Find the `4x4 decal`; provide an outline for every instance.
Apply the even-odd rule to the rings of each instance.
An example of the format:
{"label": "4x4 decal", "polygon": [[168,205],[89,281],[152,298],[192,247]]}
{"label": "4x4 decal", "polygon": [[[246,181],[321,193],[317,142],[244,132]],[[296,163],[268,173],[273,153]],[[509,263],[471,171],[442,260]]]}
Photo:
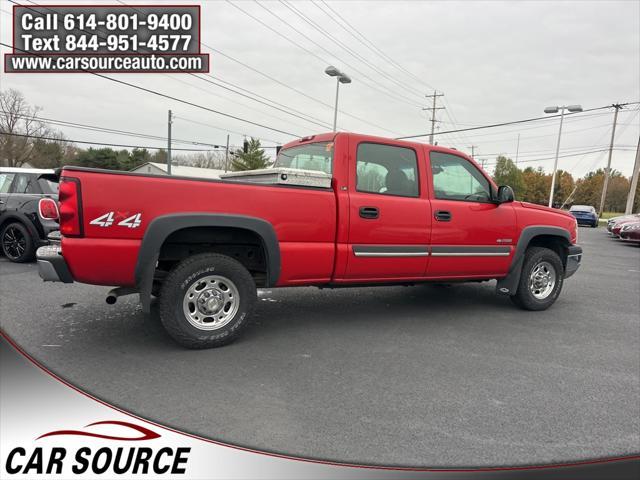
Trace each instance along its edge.
{"label": "4x4 decal", "polygon": [[[141,213],[137,213],[128,217],[128,212],[124,215],[118,212],[118,217],[126,216],[126,218],[116,223],[116,225],[131,228],[138,228],[142,222],[141,217]],[[111,211],[104,214],[90,221],[90,225],[96,225],[102,227],[109,227],[113,225],[116,220],[115,217],[115,212]]]}

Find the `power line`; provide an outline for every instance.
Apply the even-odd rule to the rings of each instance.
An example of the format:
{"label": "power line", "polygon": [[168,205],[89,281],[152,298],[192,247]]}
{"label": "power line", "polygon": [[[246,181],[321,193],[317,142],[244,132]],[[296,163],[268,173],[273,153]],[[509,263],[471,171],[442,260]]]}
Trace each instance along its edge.
{"label": "power line", "polygon": [[[252,66],[225,53],[220,50],[201,42],[202,46],[223,57],[274,82],[275,83],[308,99],[333,111],[334,106],[307,94],[307,93],[292,86]],[[352,114],[343,110],[339,110],[339,113],[384,131],[391,133],[397,133],[383,127],[358,116]]]}
{"label": "power line", "polygon": [[274,143],[281,144],[282,142],[275,140],[262,137],[258,137],[247,134],[243,132],[231,130],[208,123],[203,122],[186,118],[180,115],[174,115],[174,118],[203,126],[209,127],[215,129],[225,132],[232,133],[242,136],[250,136],[257,139]]}
{"label": "power line", "polygon": [[[68,139],[62,139],[54,137],[22,134],[5,132],[0,132],[1,135],[25,138],[30,138],[38,140],[45,140],[59,142],[66,142],[83,144],[104,146],[139,149],[158,150],[164,149],[164,147],[148,146],[109,143]],[[176,150],[198,152],[224,151],[224,148],[218,149],[200,149],[178,148],[173,149]]]}
{"label": "power line", "polygon": [[[251,95],[244,94],[226,86],[221,85],[213,81],[206,79],[195,73],[189,73],[189,75],[241,96],[262,104],[266,106],[283,112],[287,114],[324,128],[329,128],[329,125],[325,123],[317,123],[323,121],[307,114],[296,110],[283,104],[254,93],[246,89],[244,89],[230,82],[223,82],[228,85],[251,94]],[[120,4],[136,11],[141,12],[136,6],[127,4],[122,0],[117,0]],[[289,120],[264,113],[262,111],[246,106],[250,108],[266,115],[291,124]],[[172,79],[191,86],[197,88],[193,85],[189,84],[174,77],[164,74],[166,76]],[[215,80],[217,79],[214,76],[208,73],[200,74]],[[267,103],[251,96],[260,97],[270,103]],[[33,0],[27,0],[33,3]],[[302,115],[308,118],[303,118]]]}
{"label": "power line", "polygon": [[[578,156],[608,151],[608,148],[602,148],[604,149],[599,149],[588,151],[564,155],[561,155],[557,158],[565,158]],[[519,160],[519,163],[536,162],[551,160],[555,159],[555,155],[550,157],[542,158],[537,158],[525,160]],[[634,151],[635,148],[614,147],[614,150],[621,151]],[[498,162],[493,161],[489,163],[488,162],[488,166],[494,165]]]}
{"label": "power line", "polygon": [[[470,131],[503,126],[515,124],[519,124],[559,117],[561,115],[558,114],[554,115],[550,115],[541,117],[537,117],[520,120],[492,124],[481,126],[471,127],[434,133],[439,135]],[[430,136],[429,132],[420,134],[398,137],[395,139],[409,139]],[[607,106],[599,107],[583,110],[583,112],[588,112],[606,109],[612,107],[608,104]],[[639,102],[629,102],[621,105],[627,105],[638,104]],[[578,113],[573,113],[569,116],[580,115],[579,111]]]}
{"label": "power line", "polygon": [[[240,61],[221,51],[201,41],[201,45],[215,53],[222,56],[275,82],[327,108],[334,110],[333,106],[307,94],[245,63]],[[324,122],[317,118],[273,100],[256,93],[252,91],[241,87],[233,83],[214,76],[210,74],[203,74],[208,77],[222,82],[232,86],[237,89],[245,92],[297,113],[308,117],[319,122]],[[392,133],[397,133],[375,124],[365,119],[340,110],[342,114],[379,129],[385,131]],[[137,10],[135,6],[129,5],[121,0],[116,0],[121,4]],[[179,80],[173,77],[169,77],[175,80]],[[324,127],[330,127],[327,123]],[[33,0],[27,0],[33,3]],[[190,75],[195,76],[192,72]]]}
{"label": "power line", "polygon": [[424,93],[403,83],[394,78],[373,64],[357,52],[333,36],[302,12],[290,2],[285,0],[279,0],[280,3],[286,7],[300,18],[325,37],[348,53],[354,58],[378,74],[393,82],[411,95],[415,95],[421,99],[423,94]]}
{"label": "power line", "polygon": [[[380,56],[385,60],[421,84],[425,85],[429,90],[435,90],[435,88],[425,82],[398,63],[395,59],[388,55],[378,47],[349,22],[337,11],[332,8],[325,0],[320,1],[331,11],[333,15],[325,12],[333,21],[337,18],[341,20],[348,28],[347,28],[337,21],[335,23],[370,50]],[[313,2],[318,8],[322,10],[317,2]]]}
{"label": "power line", "polygon": [[[301,137],[301,135],[272,127],[237,116],[207,107],[167,94],[145,87],[107,76],[102,74],[84,69],[80,69],[87,73],[136,89],[148,93],[165,98],[197,108],[246,123],[290,136],[297,137]],[[42,57],[42,55],[36,54],[17,48],[15,49],[19,51]],[[1,45],[7,48],[13,48],[13,47],[0,41],[0,45]]]}
{"label": "power line", "polygon": [[[299,94],[304,96],[325,107],[334,110],[333,106],[307,94],[245,63],[240,61],[201,41],[201,45],[216,53],[257,73]],[[306,116],[320,122],[323,121],[316,118],[258,94],[227,81],[221,79],[209,74],[203,74],[208,77],[225,83],[243,91],[295,112]],[[341,110],[342,114],[379,129],[394,134],[398,133],[373,123],[365,119]],[[127,4],[121,0],[116,0],[121,4],[135,9],[135,7]],[[320,126],[329,128],[328,124]],[[178,81],[175,77],[169,77]],[[190,76],[197,76],[191,73]],[[33,0],[27,0],[33,3]]]}
{"label": "power line", "polygon": [[[243,13],[288,42],[296,46],[326,65],[333,63],[298,43],[269,25],[231,1],[226,0],[229,4]],[[311,38],[294,27],[288,22],[270,10],[258,3],[264,9],[281,22],[285,24],[326,53],[343,63],[364,77],[369,79],[376,83],[373,79],[348,63],[341,59]],[[379,88],[359,78],[362,84],[398,101],[408,103],[413,106],[417,105],[410,100],[399,94],[395,94],[388,90],[384,90],[386,87]]]}
{"label": "power line", "polygon": [[295,113],[290,112],[284,109],[277,106],[271,105],[259,99],[253,97],[249,95],[234,90],[230,88],[220,84],[216,82],[200,76],[196,76],[196,78],[219,87],[236,94],[250,99],[256,102],[285,113],[292,116],[305,121],[324,128],[329,128],[329,125],[325,123],[321,123],[322,121],[318,119],[309,119]]}
{"label": "power line", "polygon": [[[98,132],[121,135],[139,138],[143,138],[153,140],[166,141],[166,137],[123,130],[115,129],[93,125],[85,124],[63,120],[41,117],[33,117],[26,115],[15,114],[16,117],[23,118],[32,118],[36,121],[48,124]],[[174,143],[188,144],[193,145],[207,146],[215,148],[221,147],[221,144],[213,144],[200,141],[179,139],[173,139]],[[0,115],[8,116],[9,114],[5,112],[0,112]]]}
{"label": "power line", "polygon": [[[180,102],[194,107],[199,108],[240,121],[255,125],[273,131],[296,137],[300,137],[300,135],[274,128],[237,116],[206,107],[166,94],[144,87],[120,80],[95,72],[80,68],[81,70],[94,75],[144,91]],[[16,5],[22,6],[39,14],[44,15],[43,13],[29,6],[21,5],[13,0],[7,0]],[[43,55],[23,50],[16,47],[15,50],[37,56],[42,57]],[[0,45],[10,48],[14,48],[11,46],[1,42]],[[50,10],[47,6],[43,6],[41,7]],[[75,30],[85,31],[84,30],[76,28]]]}

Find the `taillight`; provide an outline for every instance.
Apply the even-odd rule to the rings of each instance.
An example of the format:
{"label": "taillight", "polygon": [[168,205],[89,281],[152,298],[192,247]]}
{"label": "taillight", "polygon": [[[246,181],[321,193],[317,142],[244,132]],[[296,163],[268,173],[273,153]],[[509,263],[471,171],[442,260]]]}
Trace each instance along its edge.
{"label": "taillight", "polygon": [[81,200],[81,191],[79,179],[70,177],[61,177],[59,185],[59,196],[58,194],[59,203],[60,233],[66,236],[83,236]]}
{"label": "taillight", "polygon": [[55,200],[51,198],[43,198],[39,200],[38,207],[38,211],[41,218],[45,220],[58,220],[59,214],[57,204]]}

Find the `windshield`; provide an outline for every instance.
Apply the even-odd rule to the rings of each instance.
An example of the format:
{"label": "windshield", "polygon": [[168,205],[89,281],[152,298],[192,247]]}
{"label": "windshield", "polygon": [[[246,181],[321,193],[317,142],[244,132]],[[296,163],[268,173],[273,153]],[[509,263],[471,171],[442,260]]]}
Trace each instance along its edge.
{"label": "windshield", "polygon": [[281,167],[294,169],[318,171],[330,174],[332,173],[333,151],[334,142],[318,142],[287,148],[280,151],[274,164],[274,168]]}
{"label": "windshield", "polygon": [[575,205],[570,208],[570,211],[576,211],[587,212],[591,212],[593,207],[581,205]]}

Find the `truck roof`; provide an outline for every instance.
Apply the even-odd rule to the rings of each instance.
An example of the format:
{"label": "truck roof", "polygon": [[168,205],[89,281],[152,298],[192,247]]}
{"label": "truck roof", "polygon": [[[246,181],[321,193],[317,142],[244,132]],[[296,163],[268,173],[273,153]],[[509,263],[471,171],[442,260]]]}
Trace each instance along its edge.
{"label": "truck roof", "polygon": [[322,142],[328,142],[332,141],[339,135],[347,135],[352,137],[356,137],[361,140],[376,142],[386,142],[390,140],[400,143],[412,148],[417,149],[426,147],[430,150],[459,155],[473,161],[473,159],[463,152],[455,149],[446,147],[419,142],[393,139],[391,138],[351,132],[328,132],[319,134],[306,136],[296,140],[287,143],[281,148],[287,148],[307,143]]}

